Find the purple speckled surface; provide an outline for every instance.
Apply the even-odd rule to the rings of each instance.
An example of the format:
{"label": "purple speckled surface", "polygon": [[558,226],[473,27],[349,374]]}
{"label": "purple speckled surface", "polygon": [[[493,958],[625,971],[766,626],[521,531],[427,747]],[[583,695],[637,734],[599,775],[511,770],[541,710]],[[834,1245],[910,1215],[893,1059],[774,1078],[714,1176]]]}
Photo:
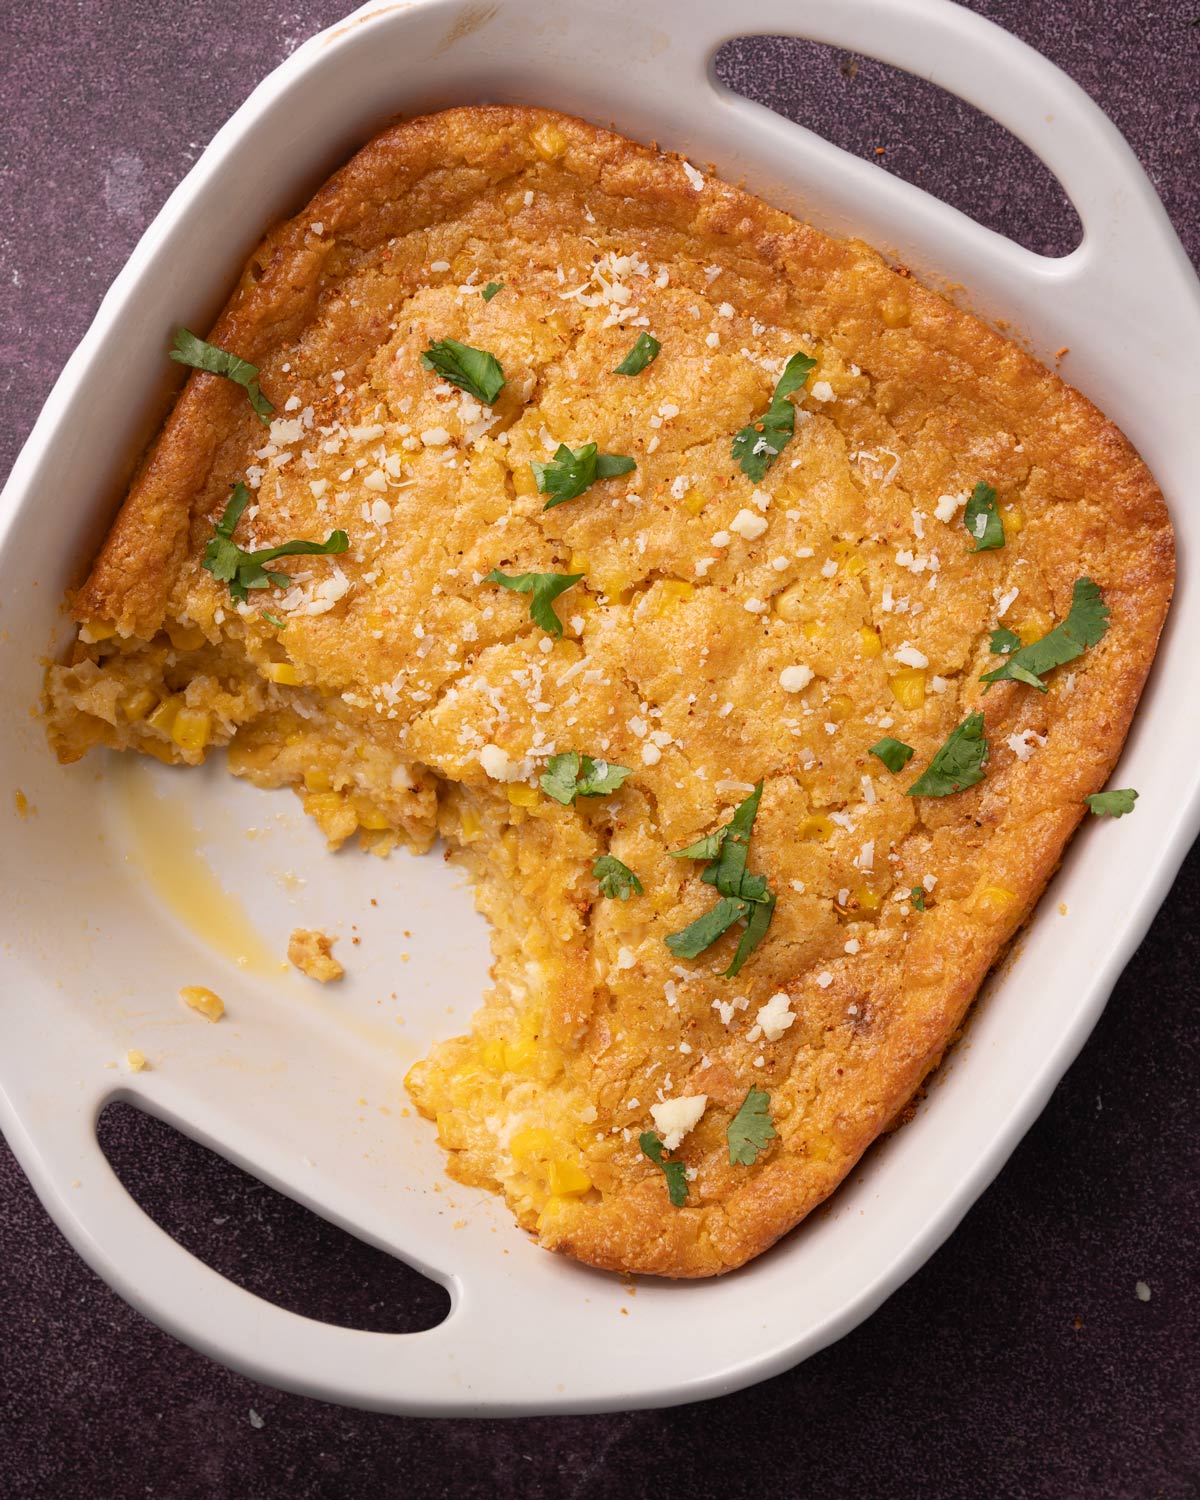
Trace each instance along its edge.
{"label": "purple speckled surface", "polygon": [[[206,1361],[142,1320],[83,1267],[52,1226],[5,1148],[0,1149],[0,1493],[8,1497],[452,1497],[777,1496],[1018,1500],[1183,1500],[1200,1495],[1200,1287],[1199,1028],[1196,1017],[1200,862],[1195,850],[1146,942],[1122,980],[1092,1040],[1011,1162],[949,1243],[862,1328],[799,1368],[751,1391],[675,1412],[521,1421],[426,1422],[353,1413],[267,1390]],[[56,375],[144,226],[208,139],[257,80],[304,37],[340,16],[349,0],[198,0],[171,8],[143,0],[38,0],[3,7],[4,74],[0,81],[0,472],[6,472]],[[104,1146],[142,1203],[194,1251],[251,1288],[313,1315],[397,1331],[437,1321],[442,1295],[406,1268],[354,1242],[158,1124],[125,1110],[105,1119]],[[924,83],[892,81],[879,65],[761,39],[726,50],[726,81],[867,156],[925,186],[1039,249],[1058,252],[1072,244],[1073,216],[1053,183],[1009,137]],[[1194,259],[1200,254],[1200,175],[1197,171],[1200,0],[971,0],[974,7],[1023,36],[1072,73],[1113,116],[1145,163]]]}

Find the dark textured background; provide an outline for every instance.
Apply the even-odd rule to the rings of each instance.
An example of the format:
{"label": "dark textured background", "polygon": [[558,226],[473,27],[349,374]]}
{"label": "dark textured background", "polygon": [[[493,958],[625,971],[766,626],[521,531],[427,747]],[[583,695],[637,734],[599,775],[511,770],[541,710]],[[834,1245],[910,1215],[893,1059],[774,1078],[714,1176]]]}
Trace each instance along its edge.
{"label": "dark textured background", "polygon": [[[789,1497],[1167,1500],[1200,1495],[1198,1075],[1197,976],[1200,861],[1195,851],[1087,1048],[1006,1170],[946,1247],[866,1324],[838,1345],[768,1384],[704,1406],[594,1418],[432,1423],[354,1413],[271,1392],[208,1362],[144,1322],[83,1267],[51,1225],[7,1151],[0,1145],[0,1494],[9,1497],[432,1497]],[[6,472],[56,374],[144,226],[208,139],[260,77],[310,32],[338,18],[351,0],[196,0],[173,6],[146,0],[7,0],[0,8],[0,472]],[[870,63],[790,43],[755,40],[726,49],[726,81],[1042,250],[1061,252],[1073,243],[1074,217],[1051,180],[1009,136],[936,90]],[[127,1109],[105,1118],[104,1146],[139,1199],[190,1247],[239,1281],[302,1311],[367,1327],[403,1330],[437,1321],[442,1294],[403,1267],[349,1239],[166,1129]],[[1145,163],[1194,258],[1200,250],[1196,86],[1200,79],[1200,0],[972,0],[973,6],[1029,40],[1075,76],[1112,115]],[[1153,1289],[1149,1303],[1134,1296],[1139,1278]]]}

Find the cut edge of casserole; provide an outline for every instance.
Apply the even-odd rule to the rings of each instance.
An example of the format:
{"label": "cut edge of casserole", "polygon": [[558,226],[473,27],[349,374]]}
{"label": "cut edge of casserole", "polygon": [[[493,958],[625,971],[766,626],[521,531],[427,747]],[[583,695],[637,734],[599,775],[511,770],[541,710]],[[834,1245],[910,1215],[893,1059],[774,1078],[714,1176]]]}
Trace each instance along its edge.
{"label": "cut edge of casserole", "polygon": [[[73,610],[83,629],[69,659],[47,674],[50,741],[65,762],[100,744],[190,766],[226,746],[230,769],[262,786],[295,788],[331,843],[425,852],[440,833],[470,873],[493,932],[493,986],[467,1035],[440,1043],[407,1079],[460,1180],[498,1190],[543,1245],[616,1270],[696,1277],[730,1270],[764,1249],[824,1199],[903,1109],[948,1045],[988,970],[1037,900],[1082,813],[1115,764],[1156,646],[1174,580],[1171,528],[1154,480],[1113,424],[1027,354],[859,244],[835,241],[669,155],[546,110],[479,106],[406,122],[378,137],[257,249],[209,340],[253,363],[277,410],[268,432],[232,381],[195,374],[146,458]],[[766,877],[778,903],[768,933],[735,978],[724,978],[739,933],[681,961],[663,943],[713,904],[698,862],[673,856],[723,826],[761,782],[748,869]],[[290,581],[238,604],[201,563],[234,483],[253,488],[245,526],[260,545],[346,530],[349,552],[278,563]],[[1112,619],[1104,638],[1036,689],[1011,680],[982,691],[996,628],[1031,643],[1064,623],[1081,576],[1097,581]],[[795,434],[756,484],[729,457],[732,434],[764,411],[786,357],[801,349],[817,362],[795,404]],[[905,795],[957,724],[982,710],[991,753],[982,782],[936,800]],[[529,465],[589,441],[638,465],[549,510]],[[421,367],[425,345],[448,336],[497,355],[508,383],[490,408]],[[541,788],[551,756],[571,750],[629,769],[619,790],[561,806]],[[487,583],[488,569],[580,574],[556,602],[561,638],[531,619],[528,597]],[[960,507],[976,481],[996,488],[1007,545],[973,553]],[[733,1160],[728,1129],[752,1089],[767,1095],[772,1131],[745,1161]],[[603,897],[592,866],[606,854],[638,873],[640,895]],[[661,342],[661,355],[633,378],[614,368],[643,329]],[[685,1170],[682,1207],[642,1143],[650,1131]],[[887,735],[916,751],[898,775],[869,753]]]}

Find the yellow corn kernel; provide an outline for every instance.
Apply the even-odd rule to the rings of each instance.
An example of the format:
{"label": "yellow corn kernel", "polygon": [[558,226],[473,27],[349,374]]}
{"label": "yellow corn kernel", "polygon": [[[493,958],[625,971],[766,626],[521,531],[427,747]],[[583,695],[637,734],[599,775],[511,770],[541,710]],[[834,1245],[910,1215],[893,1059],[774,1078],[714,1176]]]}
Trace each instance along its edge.
{"label": "yellow corn kernel", "polygon": [[481,831],[482,825],[476,813],[471,808],[463,808],[459,816],[459,826],[463,837],[468,839],[473,837]]}
{"label": "yellow corn kernel", "polygon": [[164,734],[170,734],[173,725],[180,708],[178,699],[168,697],[162,700],[147,721],[150,726]]}
{"label": "yellow corn kernel", "polygon": [[879,910],[882,902],[881,896],[870,887],[865,885],[855,888],[852,892],[852,898],[857,904],[858,909],[865,912],[874,912]]}
{"label": "yellow corn kernel", "polygon": [[859,576],[866,569],[866,561],[860,554],[855,553],[846,558],[844,570],[849,577]]}
{"label": "yellow corn kernel", "polygon": [[536,806],[540,799],[537,789],[524,783],[511,783],[506,788],[507,798],[511,805],[519,807],[530,808]]}
{"label": "yellow corn kernel", "polygon": [[[524,461],[511,471],[515,493],[519,496],[524,497],[535,496],[538,492],[535,475],[529,463]],[[575,568],[571,571],[580,571]]]}
{"label": "yellow corn kernel", "polygon": [[892,694],[899,705],[908,710],[918,710],[924,705],[926,690],[926,669],[911,668],[900,672],[890,677],[889,684]]}
{"label": "yellow corn kernel", "polygon": [[84,644],[96,643],[112,637],[116,634],[116,627],[108,622],[96,621],[84,622],[79,631],[79,638]]}
{"label": "yellow corn kernel", "polygon": [[185,706],[180,709],[176,715],[170,731],[171,739],[184,751],[198,752],[209,743],[211,736],[211,714],[207,711],[190,708]]}
{"label": "yellow corn kernel", "polygon": [[1035,611],[1016,627],[1016,632],[1021,640],[1022,646],[1028,646],[1043,638],[1052,627],[1052,622],[1049,616],[1040,611]]}
{"label": "yellow corn kernel", "polygon": [[265,671],[267,678],[272,682],[283,685],[298,685],[304,680],[300,669],[292,662],[272,662],[267,664]]}
{"label": "yellow corn kernel", "polygon": [[694,587],[689,581],[670,579],[664,582],[662,586],[662,593],[666,602],[684,602],[691,599],[696,591]]}
{"label": "yellow corn kernel", "polygon": [[573,552],[570,556],[568,564],[567,571],[574,574],[586,574],[590,568],[590,560],[586,554]]}
{"label": "yellow corn kernel", "polygon": [[568,139],[559,127],[551,122],[542,122],[530,132],[530,140],[537,154],[545,161],[551,161],[564,155],[568,146]]}
{"label": "yellow corn kernel", "polygon": [[879,636],[875,630],[867,625],[859,629],[860,649],[862,656],[871,658],[878,657],[882,650],[882,644]]}
{"label": "yellow corn kernel", "polygon": [[480,1049],[480,1056],[484,1064],[491,1072],[500,1073],[504,1072],[505,1063],[504,1059],[505,1045],[503,1041],[498,1039],[484,1043]]}
{"label": "yellow corn kernel", "polygon": [[158,702],[157,696],[150,688],[143,687],[133,689],[121,696],[119,706],[127,721],[134,722],[141,720]]}
{"label": "yellow corn kernel", "polygon": [[138,748],[140,752],[148,754],[164,764],[171,765],[178,764],[177,754],[172,744],[154,740],[147,740],[139,744]]}
{"label": "yellow corn kernel", "polygon": [[527,1127],[514,1134],[509,1143],[509,1150],[515,1160],[526,1161],[533,1159],[546,1160],[554,1154],[557,1142],[550,1131],[540,1127]]}
{"label": "yellow corn kernel", "polygon": [[699,515],[707,503],[706,497],[694,488],[687,492],[683,501],[683,507],[688,514],[694,517]]}
{"label": "yellow corn kernel", "polygon": [[814,641],[822,639],[826,636],[827,632],[825,625],[819,621],[810,621],[802,627],[803,634],[810,640]]}
{"label": "yellow corn kernel", "polygon": [[329,840],[335,842],[348,838],[358,825],[354,809],[336,792],[323,793],[307,794],[303,799],[303,806],[306,814],[312,817]]}
{"label": "yellow corn kernel", "polygon": [[798,581],[785,589],[773,599],[774,612],[782,619],[790,623],[798,622],[804,612],[804,585]]}
{"label": "yellow corn kernel", "polygon": [[1017,900],[1016,894],[1003,886],[989,884],[982,887],[974,896],[971,903],[972,909],[990,916],[1003,916]]}
{"label": "yellow corn kernel", "polygon": [[802,840],[826,842],[832,835],[834,828],[832,821],[829,817],[823,814],[812,814],[802,820],[798,828],[798,835]]}
{"label": "yellow corn kernel", "polygon": [[330,791],[332,783],[330,777],[326,771],[315,768],[310,768],[304,772],[304,783],[307,790],[313,793],[322,793]]}
{"label": "yellow corn kernel", "polygon": [[512,1072],[529,1071],[536,1059],[538,1050],[536,1041],[531,1038],[525,1038],[516,1042],[504,1041],[504,1061],[506,1070]]}
{"label": "yellow corn kernel", "polygon": [[211,1022],[217,1022],[226,1011],[223,1000],[211,990],[203,986],[185,986],[179,991],[180,999],[190,1008],[205,1016]]}
{"label": "yellow corn kernel", "polygon": [[548,1181],[551,1193],[560,1196],[577,1196],[588,1191],[592,1185],[590,1177],[576,1162],[566,1159],[551,1160],[549,1168]]}
{"label": "yellow corn kernel", "polygon": [[830,722],[839,723],[844,722],[852,713],[854,709],[854,702],[848,695],[840,694],[830,699],[824,710],[827,714]]}
{"label": "yellow corn kernel", "polygon": [[148,1069],[148,1063],[144,1053],[138,1049],[129,1049],[126,1055],[126,1063],[131,1072],[139,1072]]}
{"label": "yellow corn kernel", "polygon": [[907,326],[910,318],[910,312],[908,302],[903,296],[892,295],[880,306],[882,320],[887,328],[895,329]]}
{"label": "yellow corn kernel", "polygon": [[356,794],[351,801],[360,827],[372,831],[381,831],[391,827],[391,821],[385,811],[371,799],[361,794]]}
{"label": "yellow corn kernel", "polygon": [[436,1121],[439,1144],[445,1149],[464,1149],[469,1144],[461,1115],[445,1112],[437,1112]]}
{"label": "yellow corn kernel", "polygon": [[1014,536],[1022,530],[1025,523],[1022,509],[1017,503],[1002,504],[998,507],[1006,537]]}
{"label": "yellow corn kernel", "polygon": [[205,634],[201,627],[184,625],[175,621],[168,621],[165,627],[172,645],[178,651],[196,651],[207,642]]}

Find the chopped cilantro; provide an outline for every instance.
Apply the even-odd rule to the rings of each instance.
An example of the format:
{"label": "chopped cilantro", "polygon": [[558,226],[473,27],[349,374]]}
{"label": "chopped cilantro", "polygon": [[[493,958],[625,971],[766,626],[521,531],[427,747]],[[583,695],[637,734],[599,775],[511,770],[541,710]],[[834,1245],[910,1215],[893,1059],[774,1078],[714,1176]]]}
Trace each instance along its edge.
{"label": "chopped cilantro", "polygon": [[915,753],[914,748],[893,738],[885,736],[869,749],[869,753],[879,759],[890,772],[899,773]]}
{"label": "chopped cilantro", "polygon": [[584,574],[527,573],[519,575],[507,575],[494,568],[483,580],[497,584],[512,591],[531,594],[530,611],[531,618],[552,636],[562,637],[563,627],[553,608],[553,600],[580,581]]}
{"label": "chopped cilantro", "polygon": [[639,1136],[639,1145],[643,1154],[662,1170],[666,1179],[670,1204],[680,1208],[686,1204],[688,1192],[685,1166],[683,1162],[665,1160],[662,1140],[652,1131],[646,1131]]}
{"label": "chopped cilantro", "polygon": [[550,495],[543,508],[547,510],[581,495],[597,480],[618,476],[637,468],[636,461],[630,457],[599,452],[595,443],[590,443],[573,452],[566,444],[560,444],[551,460],[545,463],[534,461],[531,465],[539,493]]}
{"label": "chopped cilantro", "polygon": [[761,1151],[765,1150],[777,1133],[770,1114],[770,1095],[752,1086],[726,1130],[730,1163],[734,1165],[752,1165]]}
{"label": "chopped cilantro", "polygon": [[975,540],[975,546],[969,550],[976,552],[999,549],[1005,547],[1005,534],[997,503],[996,489],[980,481],[976,485],[964,511],[964,523],[969,533]]}
{"label": "chopped cilantro", "polygon": [[624,901],[634,894],[640,895],[644,893],[642,885],[637,875],[621,861],[610,853],[599,857],[593,865],[592,874],[599,882],[603,896]]}
{"label": "chopped cilantro", "polygon": [[1100,793],[1088,795],[1085,800],[1092,813],[1098,816],[1110,816],[1118,818],[1132,812],[1138,796],[1137,791],[1132,789],[1114,789]]}
{"label": "chopped cilantro", "polygon": [[481,296],[484,303],[489,302],[504,287],[505,283],[501,282],[489,282],[482,290]]}
{"label": "chopped cilantro", "polygon": [[492,406],[506,382],[500,364],[492,354],[462,343],[452,338],[445,338],[431,343],[421,357],[422,365],[440,375],[447,381],[465,391],[487,406]]}
{"label": "chopped cilantro", "polygon": [[632,347],[613,372],[630,377],[641,373],[660,353],[661,343],[648,333],[643,331],[639,335]]}
{"label": "chopped cilantro", "polygon": [[235,487],[220,522],[216,524],[214,536],[207,545],[201,565],[220,581],[228,583],[232,597],[241,603],[247,600],[249,590],[271,586],[286,587],[291,583],[289,574],[269,571],[264,565],[281,557],[300,555],[330,555],[345,552],[348,547],[348,535],[342,530],[332,531],[324,543],[300,540],[248,553],[233,543],[232,535],[250,499],[249,491],[240,481]]}
{"label": "chopped cilantro", "polygon": [[547,768],[540,778],[541,789],[549,796],[564,805],[570,805],[579,796],[602,796],[616,791],[631,773],[630,769],[573,751],[552,755],[547,762]]}
{"label": "chopped cilantro", "polygon": [[926,912],[926,894],[922,886],[916,886],[911,889],[910,894],[910,899],[912,904],[915,909],[921,912]]}
{"label": "chopped cilantro", "polygon": [[776,897],[769,891],[765,876],[746,874],[749,842],[762,791],[762,781],[739,806],[728,824],[685,849],[674,853],[671,857],[707,860],[701,880],[716,887],[721,899],[710,909],[683,929],[665,938],[668,949],[678,957],[694,958],[723,936],[737,921],[745,919],[747,924],[725,977],[734,977],[764,936],[771,923]]}
{"label": "chopped cilantro", "polygon": [[244,388],[253,408],[262,421],[269,426],[274,406],[261,392],[258,382],[258,367],[225,350],[204,341],[181,326],[175,333],[170,358],[185,365],[230,379]]}
{"label": "chopped cilantro", "polygon": [[262,617],[279,630],[284,630],[287,628],[285,623],[273,614],[265,610],[260,611]]}
{"label": "chopped cilantro", "polygon": [[989,684],[1004,680],[1019,680],[1046,693],[1048,687],[1040,679],[1052,669],[1075,659],[1101,640],[1109,628],[1109,609],[1098,586],[1089,578],[1081,577],[1074,583],[1072,601],[1067,619],[1039,640],[1014,652],[1001,667],[980,677],[980,681]]}
{"label": "chopped cilantro", "polygon": [[984,733],[985,723],[983,712],[974,712],[957,726],[934,756],[926,770],[907,791],[908,796],[942,797],[974,785],[984,778],[984,766],[989,756],[989,747]]}
{"label": "chopped cilantro", "polygon": [[769,405],[763,415],[737,433],[732,443],[732,456],[752,482],[760,482],[794,433],[795,421],[795,407],[788,397],[801,388],[818,361],[798,352],[788,360],[777,383]]}
{"label": "chopped cilantro", "polygon": [[990,654],[1010,654],[1020,649],[1021,643],[1019,635],[1004,627],[998,627],[990,633]]}

